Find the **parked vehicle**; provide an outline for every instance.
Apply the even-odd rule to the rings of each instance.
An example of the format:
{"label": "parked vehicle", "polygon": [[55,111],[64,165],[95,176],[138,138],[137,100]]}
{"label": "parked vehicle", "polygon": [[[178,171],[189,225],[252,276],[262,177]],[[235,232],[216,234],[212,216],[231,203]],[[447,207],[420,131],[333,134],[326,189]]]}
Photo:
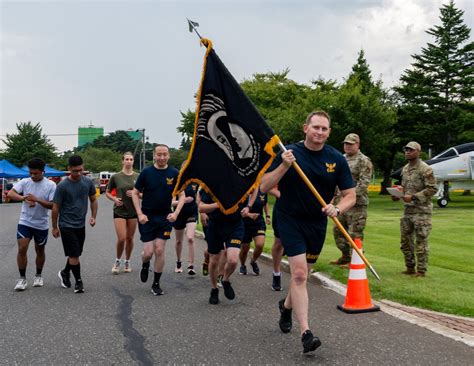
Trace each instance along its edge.
{"label": "parked vehicle", "polygon": [[105,171],[99,173],[99,190],[101,194],[104,193],[111,177],[114,173]]}

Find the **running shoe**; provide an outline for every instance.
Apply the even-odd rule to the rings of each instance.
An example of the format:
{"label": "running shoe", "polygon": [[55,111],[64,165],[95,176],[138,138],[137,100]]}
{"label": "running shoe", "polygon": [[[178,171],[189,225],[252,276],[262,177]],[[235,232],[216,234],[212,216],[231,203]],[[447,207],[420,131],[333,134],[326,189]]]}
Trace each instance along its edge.
{"label": "running shoe", "polygon": [[239,274],[242,275],[247,275],[247,269],[245,265],[241,265],[240,267]]}
{"label": "running shoe", "polygon": [[161,288],[159,283],[154,283],[152,286],[151,290],[152,294],[156,296],[163,295],[164,293],[162,289]]}
{"label": "running shoe", "polygon": [[219,299],[218,295],[219,293],[219,289],[217,288],[212,288],[211,291],[209,299],[209,303],[214,305],[219,303]]}
{"label": "running shoe", "polygon": [[250,264],[252,267],[252,269],[255,275],[258,276],[260,274],[260,270],[258,265],[257,262],[252,262],[251,260]]}
{"label": "running shoe", "polygon": [[223,279],[222,284],[224,291],[224,295],[225,295],[227,299],[232,300],[235,298],[235,293],[229,281],[224,281]]}
{"label": "running shoe", "polygon": [[132,270],[131,266],[130,261],[125,261],[124,264],[124,273],[131,273],[132,271]]}
{"label": "running shoe", "polygon": [[282,291],[281,282],[281,276],[273,275],[272,287],[273,291]]}
{"label": "running shoe", "polygon": [[27,287],[27,280],[23,278],[20,278],[17,282],[14,288],[15,291],[24,291]]}
{"label": "running shoe", "polygon": [[208,263],[203,263],[202,266],[202,274],[203,276],[207,276],[209,273],[208,267]]}
{"label": "running shoe", "polygon": [[217,282],[217,286],[221,288],[223,287],[222,283],[223,275],[218,275]]}
{"label": "running shoe", "polygon": [[194,266],[193,265],[189,265],[187,269],[188,273],[188,275],[194,276],[196,273],[194,269]]}
{"label": "running shoe", "polygon": [[75,293],[84,293],[84,288],[82,280],[77,280],[75,285],[74,292]]}
{"label": "running shoe", "polygon": [[70,274],[69,273],[65,274],[63,270],[60,270],[58,273],[58,277],[59,277],[61,282],[61,286],[64,288],[71,288]]}
{"label": "running shoe", "polygon": [[43,278],[41,276],[37,275],[36,275],[33,280],[33,287],[42,287],[44,284]]}
{"label": "running shoe", "polygon": [[182,263],[181,261],[177,261],[176,264],[175,272],[178,273],[182,273],[183,271],[182,267]]}
{"label": "running shoe", "polygon": [[314,351],[320,346],[321,346],[321,342],[319,338],[315,336],[313,336],[312,332],[308,329],[303,333],[302,338],[303,349],[303,353],[306,353]]}
{"label": "running shoe", "polygon": [[147,282],[149,273],[150,262],[144,262],[142,265],[142,267],[140,273],[140,278],[143,283]]}
{"label": "running shoe", "polygon": [[115,274],[119,274],[120,270],[120,264],[121,264],[120,260],[116,260],[112,268],[112,273]]}
{"label": "running shoe", "polygon": [[292,309],[286,309],[284,306],[285,298],[279,301],[279,307],[280,315],[279,324],[280,328],[283,333],[288,333],[291,331],[292,327]]}

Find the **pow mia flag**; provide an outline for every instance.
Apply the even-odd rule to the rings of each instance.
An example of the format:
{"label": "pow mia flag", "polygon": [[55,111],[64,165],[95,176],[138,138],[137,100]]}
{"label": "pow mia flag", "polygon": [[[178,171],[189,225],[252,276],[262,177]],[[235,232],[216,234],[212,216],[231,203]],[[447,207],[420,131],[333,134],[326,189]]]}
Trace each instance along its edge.
{"label": "pow mia flag", "polygon": [[190,182],[197,182],[210,194],[223,212],[227,214],[233,213],[238,209],[238,205],[245,200],[252,189],[257,187],[261,177],[270,165],[275,155],[272,148],[278,144],[279,140],[214,51],[212,47],[212,42],[206,39],[200,41],[207,47],[200,87],[197,97],[197,104],[193,140],[189,156],[179,175],[174,194],[179,194]]}

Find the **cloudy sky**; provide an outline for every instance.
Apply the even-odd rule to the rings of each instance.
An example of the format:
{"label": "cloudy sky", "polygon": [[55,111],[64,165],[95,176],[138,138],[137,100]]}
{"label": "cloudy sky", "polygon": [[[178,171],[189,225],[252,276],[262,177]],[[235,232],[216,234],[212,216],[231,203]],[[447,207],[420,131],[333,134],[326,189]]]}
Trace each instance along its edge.
{"label": "cloudy sky", "polygon": [[[42,1],[0,0],[1,62],[0,87],[0,139],[15,131],[17,123],[27,121],[38,122],[60,152],[77,146],[77,128],[91,123],[109,132],[121,129],[145,128],[151,142],[161,142],[178,148],[181,137],[176,131],[180,120],[180,112],[194,107],[193,96],[199,84],[204,49],[199,47],[197,36],[188,32],[186,17],[199,22],[201,35],[211,39],[218,54],[237,80],[251,78],[254,73],[291,69],[290,78],[304,84],[318,78],[342,80],[348,75],[360,49],[364,49],[374,76],[383,80],[385,87],[396,84],[402,71],[411,64],[411,54],[416,53],[431,39],[424,31],[439,22],[439,9],[443,0],[375,0],[197,1],[109,1]],[[474,23],[473,0],[457,0],[457,7],[465,11],[464,20],[472,30]]]}

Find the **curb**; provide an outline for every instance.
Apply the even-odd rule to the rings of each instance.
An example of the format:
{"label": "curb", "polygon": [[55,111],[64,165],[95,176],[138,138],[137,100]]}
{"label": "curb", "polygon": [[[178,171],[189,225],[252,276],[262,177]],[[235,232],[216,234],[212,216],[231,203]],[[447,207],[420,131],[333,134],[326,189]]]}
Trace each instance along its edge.
{"label": "curb", "polygon": [[[465,344],[474,348],[474,336],[461,331],[456,330],[442,324],[429,319],[423,316],[418,316],[413,313],[424,314],[432,318],[443,318],[452,320],[467,324],[474,329],[474,319],[436,312],[432,311],[403,305],[392,301],[386,300],[374,301],[373,299],[374,304],[378,305],[383,312],[396,318],[419,326],[446,337]],[[347,286],[333,279],[321,272],[312,272],[308,281],[324,286],[323,287],[333,291],[342,296],[346,295]],[[262,253],[259,259],[267,264],[272,265],[272,257],[266,253]],[[287,260],[283,259],[281,263],[281,269],[289,274],[290,271],[289,264]],[[196,230],[196,236],[204,240],[204,233]]]}

